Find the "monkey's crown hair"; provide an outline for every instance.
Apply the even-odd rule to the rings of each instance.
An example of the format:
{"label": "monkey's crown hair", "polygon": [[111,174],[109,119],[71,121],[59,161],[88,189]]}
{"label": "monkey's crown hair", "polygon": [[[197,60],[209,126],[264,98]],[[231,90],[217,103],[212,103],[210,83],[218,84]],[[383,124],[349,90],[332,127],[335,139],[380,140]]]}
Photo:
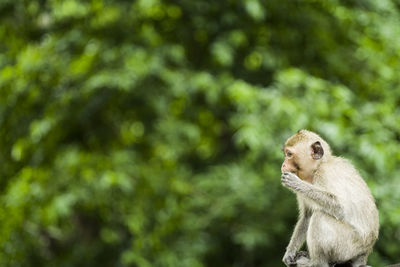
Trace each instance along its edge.
{"label": "monkey's crown hair", "polygon": [[331,155],[331,149],[329,145],[322,137],[315,133],[311,131],[304,129],[299,129],[296,134],[291,137],[286,141],[285,146],[293,146],[300,142],[301,141],[305,142],[309,142],[311,146],[311,144],[318,141],[320,142],[325,153],[325,155]]}

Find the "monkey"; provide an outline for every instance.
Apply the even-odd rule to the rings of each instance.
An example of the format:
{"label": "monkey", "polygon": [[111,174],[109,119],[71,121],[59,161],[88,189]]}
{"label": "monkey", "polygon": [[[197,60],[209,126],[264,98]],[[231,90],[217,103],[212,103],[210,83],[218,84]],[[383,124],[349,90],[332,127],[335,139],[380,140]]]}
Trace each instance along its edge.
{"label": "monkey", "polygon": [[[379,231],[379,217],[375,201],[366,183],[352,164],[347,160],[341,157],[334,156],[328,143],[317,134],[307,130],[299,130],[296,134],[290,137],[285,143],[283,149],[285,159],[281,168],[281,184],[296,194],[299,211],[299,217],[282,261],[288,266],[309,267],[328,267],[337,264],[348,264],[353,267],[366,266],[368,257],[378,237]],[[306,241],[309,257],[303,256],[298,257],[298,251]]]}

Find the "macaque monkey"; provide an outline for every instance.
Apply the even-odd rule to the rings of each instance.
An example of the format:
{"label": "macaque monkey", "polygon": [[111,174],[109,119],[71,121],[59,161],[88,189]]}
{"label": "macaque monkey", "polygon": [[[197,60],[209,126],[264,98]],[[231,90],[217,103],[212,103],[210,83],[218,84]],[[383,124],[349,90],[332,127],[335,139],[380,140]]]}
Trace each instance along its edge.
{"label": "macaque monkey", "polygon": [[[300,213],[299,218],[282,261],[288,266],[309,267],[327,267],[342,263],[346,263],[352,266],[366,266],[368,257],[374,244],[378,237],[379,225],[378,211],[373,198],[368,187],[351,163],[344,159],[332,155],[328,143],[315,133],[305,130],[300,130],[286,141],[283,150],[285,158],[281,168],[282,174],[281,178],[282,184],[296,194]],[[309,256],[299,256],[298,251],[306,240]]]}

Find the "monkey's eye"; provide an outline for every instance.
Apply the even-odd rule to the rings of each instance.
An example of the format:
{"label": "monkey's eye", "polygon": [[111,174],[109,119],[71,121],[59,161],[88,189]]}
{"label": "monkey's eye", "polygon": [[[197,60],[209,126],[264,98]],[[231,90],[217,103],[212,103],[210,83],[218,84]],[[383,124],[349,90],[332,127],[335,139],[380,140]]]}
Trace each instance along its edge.
{"label": "monkey's eye", "polygon": [[289,150],[286,154],[287,157],[289,158],[293,156],[293,155]]}

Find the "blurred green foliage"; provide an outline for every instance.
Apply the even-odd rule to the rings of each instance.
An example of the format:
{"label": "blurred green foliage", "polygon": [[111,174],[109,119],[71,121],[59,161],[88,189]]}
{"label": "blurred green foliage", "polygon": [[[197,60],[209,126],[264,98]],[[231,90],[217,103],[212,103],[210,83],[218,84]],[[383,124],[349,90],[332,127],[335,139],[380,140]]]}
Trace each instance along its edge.
{"label": "blurred green foliage", "polygon": [[351,159],[368,183],[380,209],[381,233],[370,260],[370,265],[379,266],[400,261],[400,142],[400,2],[396,0],[269,0],[222,1],[192,0],[20,0],[0,0],[0,189],[0,266],[279,266],[297,216],[294,195],[280,185],[281,146],[287,137],[302,127],[317,131],[330,142],[335,153]]}

